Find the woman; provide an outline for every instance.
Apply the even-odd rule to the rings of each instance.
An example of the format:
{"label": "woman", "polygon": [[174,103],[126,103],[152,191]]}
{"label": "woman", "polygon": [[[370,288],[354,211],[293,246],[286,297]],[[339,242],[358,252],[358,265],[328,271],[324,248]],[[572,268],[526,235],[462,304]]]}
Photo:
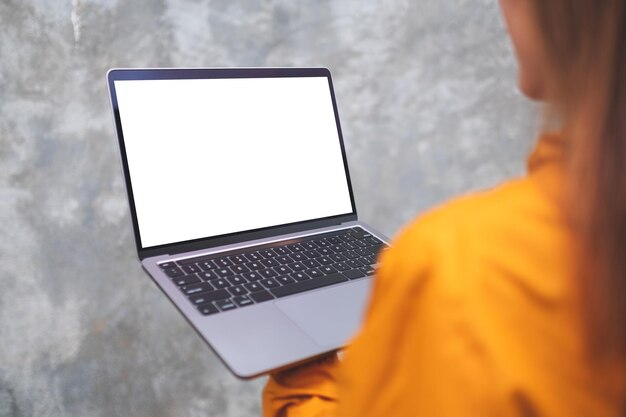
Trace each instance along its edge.
{"label": "woman", "polygon": [[383,254],[364,326],[340,362],[332,356],[271,376],[264,393],[263,406],[265,416],[568,416],[625,416],[626,368],[626,13],[625,0],[500,0],[520,67],[520,88],[528,97],[546,102],[549,125],[558,127],[559,133],[543,133],[528,163],[529,175],[486,192],[456,200],[418,219],[398,236],[392,249]]}

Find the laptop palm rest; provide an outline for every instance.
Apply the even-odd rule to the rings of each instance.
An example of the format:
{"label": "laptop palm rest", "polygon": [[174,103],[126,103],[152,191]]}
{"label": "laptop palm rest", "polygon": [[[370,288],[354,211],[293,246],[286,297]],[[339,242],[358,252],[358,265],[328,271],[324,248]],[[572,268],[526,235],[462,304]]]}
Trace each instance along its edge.
{"label": "laptop palm rest", "polygon": [[321,348],[344,346],[360,327],[369,297],[371,279],[366,278],[357,281],[353,281],[346,285],[332,287],[275,302],[275,306],[283,312],[318,344]]}

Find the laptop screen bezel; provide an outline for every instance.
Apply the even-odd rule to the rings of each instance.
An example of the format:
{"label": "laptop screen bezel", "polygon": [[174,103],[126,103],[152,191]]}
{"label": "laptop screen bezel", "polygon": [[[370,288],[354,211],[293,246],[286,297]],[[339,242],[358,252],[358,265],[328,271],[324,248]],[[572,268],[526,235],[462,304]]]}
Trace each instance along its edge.
{"label": "laptop screen bezel", "polygon": [[[338,112],[330,71],[326,68],[204,68],[182,69],[111,69],[107,74],[107,78],[111,105],[116,128],[121,159],[138,257],[142,259],[167,254],[175,254],[266,238],[278,235],[298,232],[335,225],[351,221],[357,220],[357,212]],[[142,248],[141,238],[131,180],[114,81],[129,80],[219,79],[254,78],[284,78],[286,77],[326,77],[328,81],[340,146],[352,209],[350,213],[314,219],[209,237],[205,237],[186,241]]]}

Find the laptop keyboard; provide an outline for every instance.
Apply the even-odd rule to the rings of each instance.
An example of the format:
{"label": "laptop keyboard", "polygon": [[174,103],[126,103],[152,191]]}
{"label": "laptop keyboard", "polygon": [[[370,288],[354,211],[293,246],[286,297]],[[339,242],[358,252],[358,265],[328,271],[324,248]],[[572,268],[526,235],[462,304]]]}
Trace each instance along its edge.
{"label": "laptop keyboard", "polygon": [[321,287],[374,275],[378,255],[387,245],[360,227],[347,229],[232,251],[158,264],[202,315],[207,315],[243,307]]}

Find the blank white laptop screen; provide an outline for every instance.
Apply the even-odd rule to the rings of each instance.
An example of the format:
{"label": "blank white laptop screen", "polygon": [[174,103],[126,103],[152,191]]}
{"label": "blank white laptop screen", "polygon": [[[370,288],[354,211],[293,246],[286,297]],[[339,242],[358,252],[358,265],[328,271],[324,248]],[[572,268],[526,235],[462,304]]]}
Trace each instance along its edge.
{"label": "blank white laptop screen", "polygon": [[291,223],[352,213],[352,206],[327,77],[290,77],[283,78],[143,80],[116,80],[115,86],[141,241],[143,248]]}

